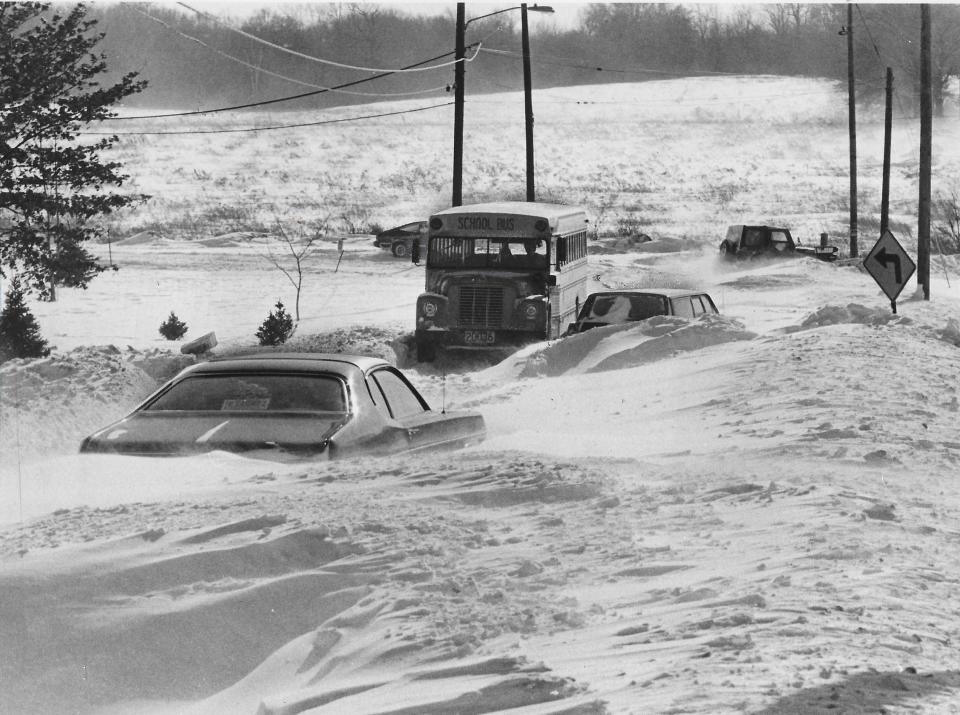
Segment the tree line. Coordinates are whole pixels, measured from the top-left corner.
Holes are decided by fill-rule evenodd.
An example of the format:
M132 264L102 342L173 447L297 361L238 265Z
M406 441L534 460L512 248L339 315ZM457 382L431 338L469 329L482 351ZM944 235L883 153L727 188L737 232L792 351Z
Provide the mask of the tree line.
M238 23L151 4L92 5L90 13L106 36L100 45L116 78L134 71L149 82L149 88L129 100L127 105L199 108L251 103L369 79L381 68L402 68L442 54L451 62L455 37L454 9L441 16L410 16L400 6L361 4L318 4L269 7ZM647 3L616 3L586 5L577 27L559 32L532 22L533 84L538 87L632 81L714 73L799 75L843 79L847 77L847 40L838 34L847 21L847 5L791 3L742 6L735 12L721 11L721 6ZM919 6L914 4L855 5L855 62L859 90L866 95L881 95L886 66L893 67L900 91L919 92ZM521 88L519 12L510 12L469 23L467 44L481 42L482 51L466 68L469 94ZM351 86L348 91L313 95L284 106L292 109L325 107L452 90L453 68L449 67L427 72L402 72ZM960 5L933 5L935 102L941 109L950 79L960 74ZM303 56L327 59L348 67L311 61Z

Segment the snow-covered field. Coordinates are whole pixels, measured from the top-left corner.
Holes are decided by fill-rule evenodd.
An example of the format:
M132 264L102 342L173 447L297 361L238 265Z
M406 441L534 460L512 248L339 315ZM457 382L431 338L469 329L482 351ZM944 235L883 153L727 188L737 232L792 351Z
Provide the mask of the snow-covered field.
M525 713L960 713L960 678L954 648L960 633L960 486L959 480L960 270L935 260L931 302L917 300L911 280L893 316L885 296L859 266L800 260L728 266L716 261L717 228L701 241L671 241L683 232L648 230L657 240L628 250L595 252L593 288L631 283L699 286L709 291L723 314L689 322L673 318L602 329L526 349L498 363L412 365L403 351L423 270L382 253L364 236L346 236L342 261L332 239L311 259L294 346L377 353L398 361L435 407L470 406L487 417L488 441L463 452L413 459L367 459L318 465L266 463L223 454L168 460L76 456L79 438L130 409L177 364L156 330L171 309L190 325L187 339L215 330L222 353L243 348L278 297L291 304L290 284L263 259L265 244L240 238L226 247L159 239L112 247L120 271L100 276L87 291L62 291L57 303L32 305L46 337L59 348L52 358L0 367L0 711L15 713ZM837 142L845 127L806 126L807 144ZM763 123L748 130L775 144L778 127ZM783 143L776 164L798 162L794 143ZM956 155L941 156L941 175L956 175ZM679 169L671 181L698 181ZM680 205L663 222L679 222Z

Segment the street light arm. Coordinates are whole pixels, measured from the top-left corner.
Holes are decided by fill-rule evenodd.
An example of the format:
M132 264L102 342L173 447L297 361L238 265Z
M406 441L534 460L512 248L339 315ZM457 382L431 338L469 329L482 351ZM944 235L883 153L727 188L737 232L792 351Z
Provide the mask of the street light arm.
M522 6L514 6L489 13L466 20L464 27L465 29L472 22L486 18L495 15L521 9ZM540 6L535 4L527 7L528 11L547 13L553 13L554 11L552 7L548 6Z

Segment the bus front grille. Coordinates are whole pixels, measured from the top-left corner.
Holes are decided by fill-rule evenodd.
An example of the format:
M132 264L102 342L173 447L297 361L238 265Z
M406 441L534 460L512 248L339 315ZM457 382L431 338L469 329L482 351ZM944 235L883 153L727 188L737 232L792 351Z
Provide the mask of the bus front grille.
M501 327L503 323L503 298L502 289L498 286L484 286L468 285L460 287L459 304L459 315L460 325L464 327L485 327L494 328Z

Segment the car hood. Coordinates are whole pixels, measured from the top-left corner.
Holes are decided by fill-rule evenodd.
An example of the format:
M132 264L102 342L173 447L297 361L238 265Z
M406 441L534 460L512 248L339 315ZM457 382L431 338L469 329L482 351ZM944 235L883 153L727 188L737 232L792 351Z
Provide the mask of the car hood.
M82 452L112 452L132 454L175 454L205 452L219 450L235 452L268 449L318 453L325 449L330 438L348 419L348 415L335 413L235 414L221 412L211 413L163 413L157 412L132 415L88 437L81 446Z

